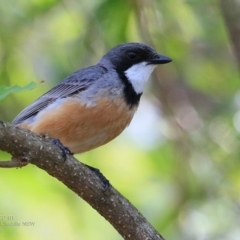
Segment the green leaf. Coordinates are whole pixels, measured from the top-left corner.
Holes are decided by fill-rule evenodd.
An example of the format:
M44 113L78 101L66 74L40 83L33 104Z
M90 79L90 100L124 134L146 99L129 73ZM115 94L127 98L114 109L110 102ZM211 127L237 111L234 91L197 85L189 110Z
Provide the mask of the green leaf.
M21 87L17 85L12 86L8 87L3 86L1 87L0 88L0 101L4 99L8 94L15 92L15 93L18 92L26 91L27 90L31 90L35 88L37 84L34 82L32 82L28 84L22 87Z

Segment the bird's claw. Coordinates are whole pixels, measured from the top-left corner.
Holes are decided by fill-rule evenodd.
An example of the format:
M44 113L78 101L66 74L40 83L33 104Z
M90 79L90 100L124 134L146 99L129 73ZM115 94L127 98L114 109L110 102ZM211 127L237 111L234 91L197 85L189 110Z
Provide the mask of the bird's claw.
M72 155L74 154L69 150L69 148L63 145L59 139L51 138L53 139L51 139L53 143L61 149L62 153L62 155L65 161L67 158L67 156Z
M104 190L105 191L107 191L110 187L110 183L108 179L101 173L99 169L93 167L85 164L85 166L86 166L97 175L103 184Z

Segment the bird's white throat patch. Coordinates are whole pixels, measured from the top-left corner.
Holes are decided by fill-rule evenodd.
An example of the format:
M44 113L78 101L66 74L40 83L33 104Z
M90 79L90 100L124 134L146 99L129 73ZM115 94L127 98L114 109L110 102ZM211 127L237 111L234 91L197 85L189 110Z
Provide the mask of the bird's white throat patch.
M139 94L143 92L144 85L147 81L156 66L157 65L148 65L147 62L143 62L136 64L131 67L125 71L125 74L128 79L131 83L136 93Z

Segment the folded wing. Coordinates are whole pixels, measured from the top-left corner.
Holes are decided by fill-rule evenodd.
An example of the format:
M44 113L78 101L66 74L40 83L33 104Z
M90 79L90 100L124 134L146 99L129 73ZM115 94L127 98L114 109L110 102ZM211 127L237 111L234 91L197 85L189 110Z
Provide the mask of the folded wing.
M19 124L31 117L34 116L43 109L50 105L53 101L60 98L64 98L81 92L87 89L93 81L95 81L103 75L106 69L104 69L96 65L96 66L89 67L78 71L74 73L65 79L60 83L39 98L21 112L18 115L12 122L14 124Z

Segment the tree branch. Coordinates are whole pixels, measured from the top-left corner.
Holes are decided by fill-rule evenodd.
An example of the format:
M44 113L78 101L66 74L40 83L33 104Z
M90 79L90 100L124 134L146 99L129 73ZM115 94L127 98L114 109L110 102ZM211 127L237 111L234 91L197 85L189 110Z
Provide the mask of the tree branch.
M230 39L232 43L233 52L237 60L239 72L240 70L240 2L237 0L221 0L220 2L220 6L229 34Z
M50 140L35 134L25 129L22 129L11 124L0 122L0 149L13 155L13 160L16 161L16 159L24 164L30 163L35 165L44 170L64 184L87 202L102 215L105 219L109 221L122 236L124 239L135 240L164 240L164 238L156 231L130 202L126 199L116 190L111 186L107 191L103 191L103 185L97 176L83 164L72 156L68 156L66 160L63 159L61 150L50 141Z

